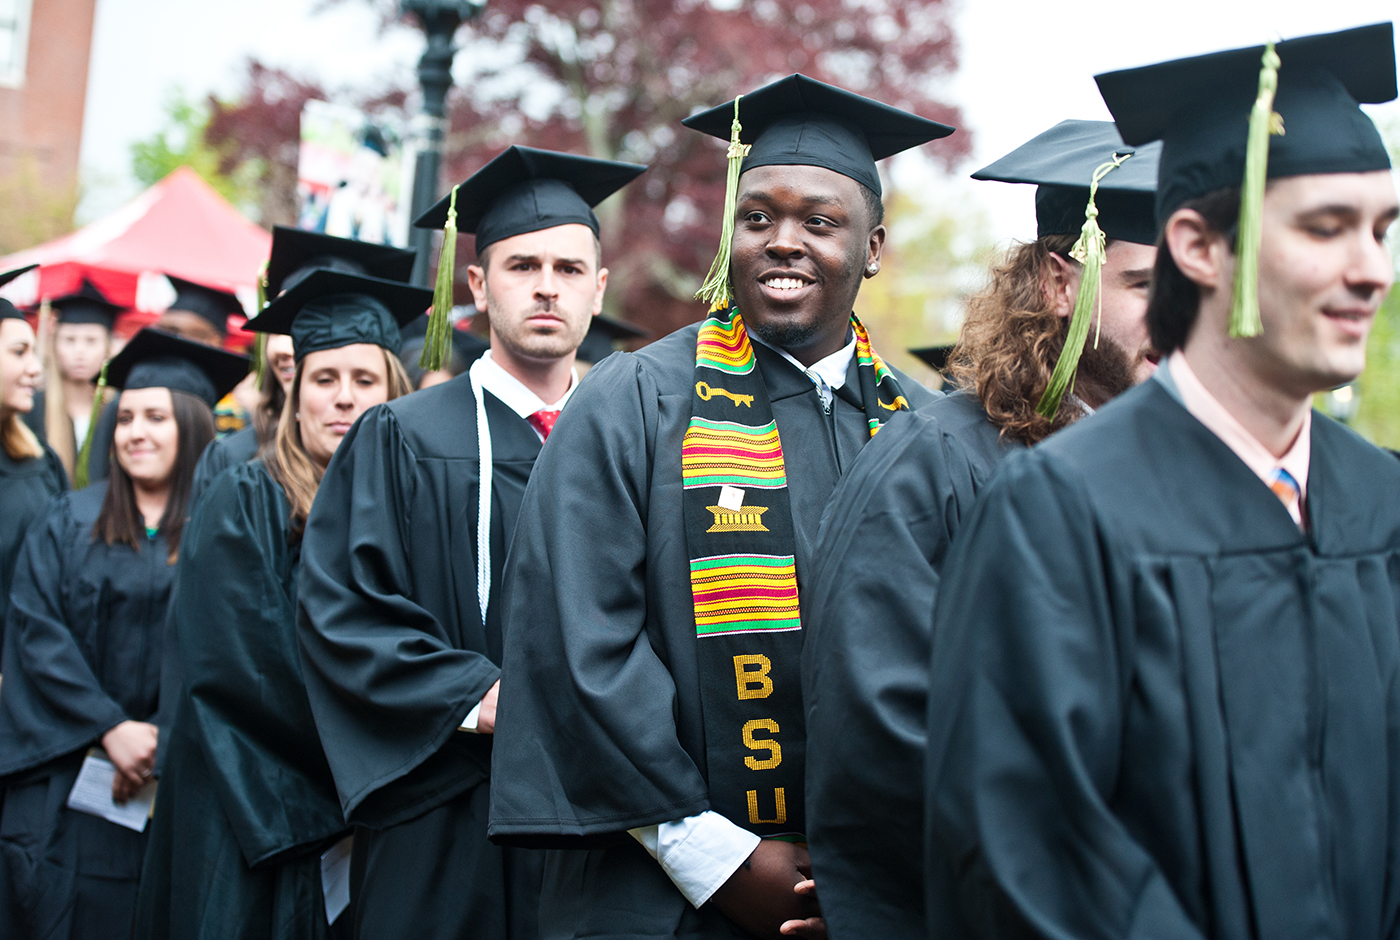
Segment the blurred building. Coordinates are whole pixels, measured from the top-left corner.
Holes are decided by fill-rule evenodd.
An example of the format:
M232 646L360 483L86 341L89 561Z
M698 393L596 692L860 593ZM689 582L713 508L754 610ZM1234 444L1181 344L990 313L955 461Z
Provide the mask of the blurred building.
M77 184L79 155L96 0L0 0L0 179L13 184L22 178L24 188L40 188L56 195L74 192Z

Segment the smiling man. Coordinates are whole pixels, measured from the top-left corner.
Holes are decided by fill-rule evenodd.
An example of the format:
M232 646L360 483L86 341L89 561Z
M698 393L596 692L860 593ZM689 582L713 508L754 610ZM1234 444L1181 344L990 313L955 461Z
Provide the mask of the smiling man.
M535 936L540 872L539 853L492 846L485 836L502 641L500 577L527 480L557 417L574 392L573 354L601 306L608 273L600 267L599 226L591 207L642 173L645 167L512 146L416 222L440 227L453 212L462 230L476 233L477 263L467 272L478 308L491 320L491 350L459 377L368 411L343 439L320 484L303 541L299 624L308 696L345 816L354 827L354 935L366 938L528 940Z
M1397 97L1393 30L1385 24L1098 76L1099 86L1127 143L1163 140L1157 200L1164 226L1147 316L1154 346L1167 356L1152 379L1031 451L1007 459L953 546L933 620L927 768L930 937L1392 937L1400 920L1400 828L1395 821L1400 772L1400 468L1389 455L1309 408L1312 394L1353 380L1364 367L1366 335L1395 275L1385 239L1399 211L1386 148L1359 104Z
M722 937L822 932L803 842L803 729L798 664L803 638L799 608L819 518L837 481L886 418L935 396L881 363L851 308L862 281L878 272L885 237L875 160L945 135L952 129L800 76L791 76L739 100L742 140L753 141L731 197L732 261L722 250L711 286L734 299L705 320L634 353L613 355L593 370L555 431L561 446L544 452L527 491L506 576L507 637L492 805L492 838L555 848L546 863L541 936ZM728 140L737 108L732 102L686 120L688 125Z

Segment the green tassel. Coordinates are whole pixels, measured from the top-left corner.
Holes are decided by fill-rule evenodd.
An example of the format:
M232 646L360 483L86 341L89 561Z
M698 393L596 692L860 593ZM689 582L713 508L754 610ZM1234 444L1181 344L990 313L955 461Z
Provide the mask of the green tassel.
M1037 412L1047 418L1053 419L1065 394L1071 389L1079 360L1088 337L1090 321L1097 305L1098 324L1101 329L1102 308L1101 285L1102 271L1106 258L1106 237L1097 222L1096 193L1101 180L1130 157L1130 153L1118 155L1096 169L1091 180L1089 200L1085 210L1086 220L1079 239L1070 251L1070 256L1082 265L1079 288L1064 347L1055 365L1048 385L1037 406ZM1098 334L1096 330L1095 349L1098 342Z
M1262 202L1266 185L1269 136L1283 134L1282 117L1272 110L1281 62L1271 41L1265 47L1259 79L1258 95L1250 114L1237 243L1233 299L1229 330L1232 337L1250 337L1262 333L1262 326L1258 302L1258 261L1262 230Z
M729 279L729 270L737 202L737 191L742 162L750 150L750 146L740 143L741 125L739 118L740 95L734 101L735 114L731 127L731 139L727 154L727 168L726 187L720 245L710 270L702 286L695 296L709 303L711 312L723 309L730 305L731 295Z
M266 368L266 334L260 332L255 335L252 368L256 376L256 387L261 391ZM256 282L256 314L261 314L268 304L266 295L268 262L264 262Z
M436 279L431 315L419 364L425 371L436 371L441 369L447 360L451 346L451 313L454 303L453 289L455 276L455 263L457 236L456 209L457 186L451 190L447 217L443 232L443 239Z
M75 489L83 489L88 485L90 476L90 459L96 428L100 418L104 401L104 392L107 386L107 371L108 363L104 363L97 381L88 428L75 465Z

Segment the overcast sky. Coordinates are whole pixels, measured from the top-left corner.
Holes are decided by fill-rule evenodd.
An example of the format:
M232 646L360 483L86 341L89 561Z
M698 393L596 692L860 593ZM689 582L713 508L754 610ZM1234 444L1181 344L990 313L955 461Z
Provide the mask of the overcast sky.
M1091 76L1098 72L1394 18L1400 6L1393 0L1171 0L1167 2L1082 0L956 0L956 29L961 48L961 66L946 96L962 107L966 127L974 134L974 152L963 173L993 160L1035 134L1066 118L1109 118ZM407 26L380 33L376 16L365 4L345 3L318 13L321 0L239 0L233 4L197 0L98 0L81 159L88 196L81 210L83 222L119 205L138 191L129 174L129 145L161 129L164 103L177 87L192 97L237 91L244 62L250 55L333 88L413 72L422 44L421 33ZM954 195L985 208L998 238L1034 236L1034 219L1030 188L992 183L956 183ZM1367 108L1380 121L1400 130L1400 104Z

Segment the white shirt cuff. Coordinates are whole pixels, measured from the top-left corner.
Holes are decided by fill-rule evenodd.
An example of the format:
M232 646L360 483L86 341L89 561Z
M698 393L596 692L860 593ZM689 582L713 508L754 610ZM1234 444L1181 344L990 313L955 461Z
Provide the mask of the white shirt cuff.
M697 909L706 903L749 857L762 840L758 836L736 825L718 812L708 811L680 820L628 830L656 860L684 897Z
M478 725L481 707L481 703L479 701L470 711L460 725L458 730L474 733L478 733Z

